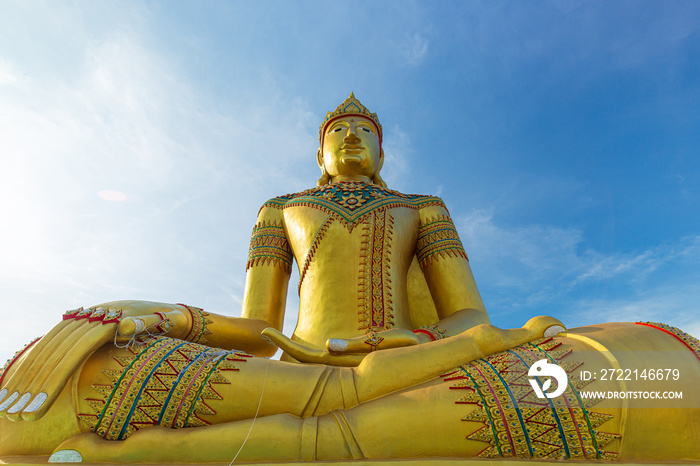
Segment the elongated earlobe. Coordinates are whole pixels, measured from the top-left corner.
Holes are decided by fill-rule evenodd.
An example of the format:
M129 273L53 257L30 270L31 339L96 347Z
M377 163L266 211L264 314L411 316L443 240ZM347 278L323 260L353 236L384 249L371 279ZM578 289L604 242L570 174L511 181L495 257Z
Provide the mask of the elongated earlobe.
M372 179L373 184L379 185L380 186L386 188L387 186L383 179L381 178L380 173L381 170L383 166L384 160L384 153L382 148L380 154L380 159L378 167Z
M387 188L387 185L385 181L380 177L379 173L376 173L373 178L372 180L373 184L375 184L381 187Z
M317 182L317 186L322 186L330 183L330 177L327 172L323 163L322 152L320 147L317 152L317 161L318 165L322 172L322 176L320 178Z
M322 186L330 183L330 177L327 173L325 169L325 168L322 167L322 175L317 182L317 186Z

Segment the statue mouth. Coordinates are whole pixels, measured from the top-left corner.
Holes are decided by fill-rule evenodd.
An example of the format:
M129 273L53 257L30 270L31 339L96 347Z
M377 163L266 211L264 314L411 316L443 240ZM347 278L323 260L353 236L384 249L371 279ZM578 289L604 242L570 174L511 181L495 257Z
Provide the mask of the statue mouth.
M362 157L356 154L346 154L341 157L341 162L346 165L348 164L355 163L359 163L362 161Z
M341 150L348 152L362 151L364 148L362 145L358 144L344 144L341 148Z

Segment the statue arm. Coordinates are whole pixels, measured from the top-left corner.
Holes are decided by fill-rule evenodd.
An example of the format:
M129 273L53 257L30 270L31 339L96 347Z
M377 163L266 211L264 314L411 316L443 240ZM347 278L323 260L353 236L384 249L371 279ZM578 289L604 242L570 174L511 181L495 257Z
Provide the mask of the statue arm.
M242 313L242 317L238 318L211 315L213 334L207 337L208 345L228 349L239 349L258 356L270 357L274 354L277 348L269 344L261 335L262 330L272 327L281 331L283 322L289 274L274 265L261 265L251 268L247 271Z
M260 336L263 329L272 327L281 331L283 322L287 291L292 262L292 256L285 232L282 213L278 208L263 206L258 215L257 221L252 233L247 263L247 271L242 311L242 317L232 317L209 313L195 307L182 305L190 312L185 312L188 322L187 330L179 334L169 333L169 335L213 347L242 350L257 356L272 356L276 349Z
M449 213L441 201L439 204L425 207L421 209L416 255L424 275L439 317L438 327L446 330L449 335L454 335L477 325L486 324L490 322L470 267L468 258Z
M272 356L277 349L261 337L261 331L265 328L271 327L281 331L283 324L288 286L293 258L292 252L287 238L282 211L274 207L262 206L252 234L247 264L247 270L241 318L230 318L224 323L227 327L224 333L231 344L242 350L261 356Z

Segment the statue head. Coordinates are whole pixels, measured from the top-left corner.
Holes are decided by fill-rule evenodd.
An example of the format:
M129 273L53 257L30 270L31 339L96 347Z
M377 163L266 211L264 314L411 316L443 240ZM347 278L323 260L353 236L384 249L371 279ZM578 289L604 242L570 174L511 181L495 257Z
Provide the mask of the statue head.
M352 94L332 112L328 112L319 130L320 147L317 154L317 161L322 171L322 175L318 182L319 186L330 183L337 177L353 179L361 179L365 177L375 184L386 187L385 183L379 175L384 159L382 144L382 127L376 114L371 112Z

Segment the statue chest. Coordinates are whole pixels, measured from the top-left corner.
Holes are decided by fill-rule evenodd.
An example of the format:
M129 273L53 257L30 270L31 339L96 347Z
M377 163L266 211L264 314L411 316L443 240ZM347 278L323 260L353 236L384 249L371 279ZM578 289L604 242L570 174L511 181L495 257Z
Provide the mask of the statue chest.
M353 222L348 222L334 213L308 206L296 206L284 209L285 232L294 255L301 268L311 258L317 256L328 256L329 260L350 264L372 253L368 249L395 249L397 254L404 254L411 258L415 252L419 221L418 211L403 207L378 207L369 211Z
M286 234L299 267L300 277L298 288L300 299L300 321L313 323L314 333L321 326L340 326L327 329L335 335L361 330L390 328L407 325L409 320L406 295L406 275L415 252L419 222L419 211L407 207L375 206L351 223L334 212L305 205L284 208ZM337 316L337 319L329 319L328 315ZM298 325L297 332L303 330Z
M378 246L379 242L391 247L398 240L396 246L402 250L411 249L408 253L413 254L419 221L418 206L413 196L405 195L367 183L339 183L324 186L279 199L283 201L284 220L286 233L295 256L301 267L308 253L312 254L324 243L333 242L353 254L361 254L364 247L370 244Z
M442 201L436 197L404 194L369 183L342 183L327 185L272 199L263 206L283 211L284 235L298 264L300 275L299 287L300 311L295 337L320 346L324 341L314 339L319 335L353 336L371 329L385 329L397 327L412 328L409 314L406 282L409 267L415 254L420 220L420 210L425 206L442 205Z

